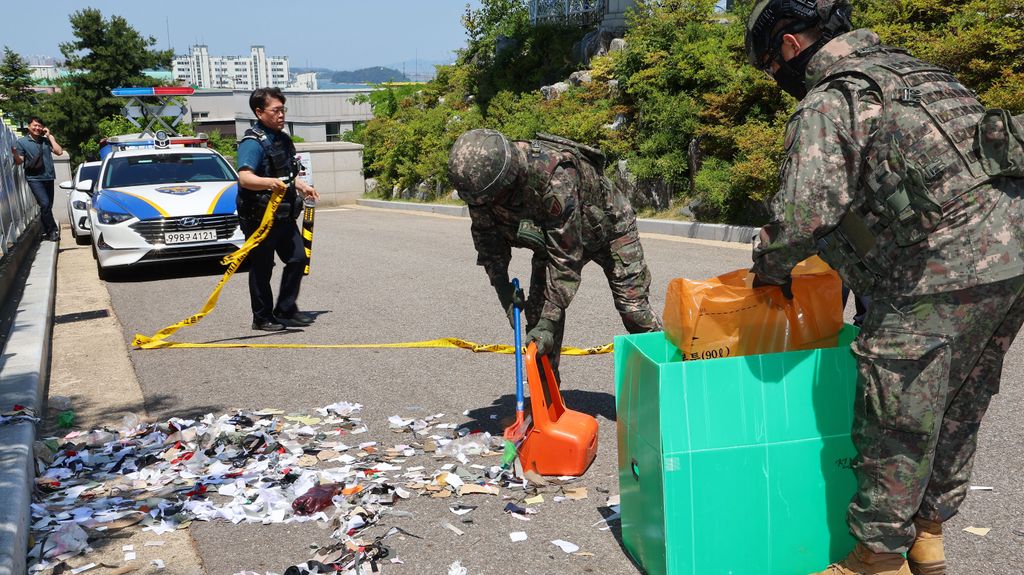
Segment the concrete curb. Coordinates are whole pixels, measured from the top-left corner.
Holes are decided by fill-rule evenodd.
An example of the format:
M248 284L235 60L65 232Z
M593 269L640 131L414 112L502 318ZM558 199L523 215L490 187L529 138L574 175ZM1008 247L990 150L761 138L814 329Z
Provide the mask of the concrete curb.
M356 204L362 206L383 209L424 212L459 217L469 217L469 212L467 206L440 204L420 203L367 199L361 198L356 200Z
M670 235L697 239L750 244L758 229L754 227L707 223L677 221L673 220L645 219L638 219L637 224L640 232Z
M750 244L758 229L753 227L653 219L637 219L638 231L645 233L652 233L707 240L744 243ZM468 208L464 206L379 200L361 198L356 201L357 205L374 208L423 212L459 217L468 217Z
M58 246L57 242L43 242L38 247L0 361L0 409L5 411L18 404L33 408L37 417L43 418L47 392L54 307L56 268ZM0 575L20 575L25 573L30 521L30 506L34 473L33 443L36 437L35 425L28 423L16 423L0 427L0 501L5 502L0 507Z

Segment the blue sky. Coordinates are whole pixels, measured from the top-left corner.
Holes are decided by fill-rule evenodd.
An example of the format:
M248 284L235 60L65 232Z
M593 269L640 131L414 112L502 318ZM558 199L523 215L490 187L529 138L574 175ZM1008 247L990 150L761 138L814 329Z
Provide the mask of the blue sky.
M407 72L412 73L414 58L425 62L450 61L452 52L465 45L466 37L460 21L467 0L310 0L288 1L246 0L178 0L168 1L106 0L72 1L61 0L44 3L14 2L5 7L5 24L0 43L25 56L36 55L60 57L59 43L73 39L68 15L85 7L98 8L106 18L117 13L144 35L154 36L160 49L170 47L180 54L193 44L207 44L212 55L246 55L251 44L263 44L270 55L289 57L291 66L308 66L347 70L408 61ZM468 0L474 7L479 7L479 0Z

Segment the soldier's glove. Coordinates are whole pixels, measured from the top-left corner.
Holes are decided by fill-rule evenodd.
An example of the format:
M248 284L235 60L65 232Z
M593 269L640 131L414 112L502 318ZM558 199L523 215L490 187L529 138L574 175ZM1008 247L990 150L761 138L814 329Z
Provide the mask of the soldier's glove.
M760 277L755 274L752 286L755 288L775 285L779 287L784 297L789 300L793 300L792 285L792 276L787 276L785 282L781 284L775 284L762 281Z
M528 340L535 341L537 348L538 355L547 355L554 351L554 332L555 326L550 320L542 318L538 323L528 334Z
M513 288L512 283L499 285L495 287L501 306L505 311L511 327L514 328L515 308L521 310L525 310L526 301L523 290L521 288L517 290Z

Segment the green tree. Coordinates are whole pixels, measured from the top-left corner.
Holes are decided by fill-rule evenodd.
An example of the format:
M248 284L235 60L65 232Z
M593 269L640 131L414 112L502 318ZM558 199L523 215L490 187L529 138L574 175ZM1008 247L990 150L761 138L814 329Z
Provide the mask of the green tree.
M123 17L115 15L106 20L98 9L88 8L72 13L70 21L75 40L60 45L70 76L51 100L48 115L56 133L63 139L75 162L84 160L87 143L98 138L100 120L119 113L124 100L113 96L109 93L113 88L123 86L154 86L156 81L143 75L143 69L168 66L173 53L169 50L164 51L150 49L156 42L154 37L141 35Z
M1005 107L1017 113L1024 111L1024 0L949 0L942 2L926 0L866 0L858 5L854 13L855 24L872 28L887 42L907 49L916 56L949 69L966 85L977 93L982 102L991 107Z
M5 45L3 58L0 62L0 107L6 116L12 119L17 123L27 122L28 117L31 116L38 103L37 98L31 91L31 87L34 83L31 77L31 70L27 62L17 53Z

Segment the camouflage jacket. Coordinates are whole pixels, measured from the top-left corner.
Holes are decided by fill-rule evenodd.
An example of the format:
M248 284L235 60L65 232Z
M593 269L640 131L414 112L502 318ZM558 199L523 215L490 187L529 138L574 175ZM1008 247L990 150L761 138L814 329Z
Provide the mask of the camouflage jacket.
M508 269L512 247L532 249L535 262L545 260L547 273L542 317L556 322L560 320L579 287L581 269L586 260L586 254L606 248L611 241L636 231L635 215L624 193L615 187L592 163L561 146L544 141L532 140L515 144L528 147L528 178L525 187L510 194L503 203L469 207L472 237L478 254L477 264L483 266L493 286L509 283ZM539 227L539 241L533 241L518 232L524 219Z
M786 156L780 174L780 189L772 202L773 219L754 240L754 270L765 282L782 283L797 262L818 252L857 293L885 296L926 294L967 288L1024 274L1021 251L1024 246L1019 201L1012 201L1024 191L1024 180L990 177L981 171L978 155L972 152L974 134L984 108L949 73L892 48L882 47L875 33L861 29L836 37L811 58L807 72L809 91L786 126Z

